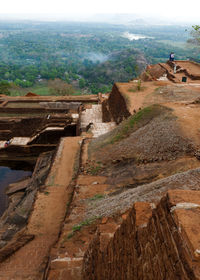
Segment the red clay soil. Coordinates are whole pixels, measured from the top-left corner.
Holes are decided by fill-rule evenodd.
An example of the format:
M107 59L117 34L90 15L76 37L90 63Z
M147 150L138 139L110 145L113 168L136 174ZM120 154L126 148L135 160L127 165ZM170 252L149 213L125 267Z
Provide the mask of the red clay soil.
M34 97L39 96L35 93L29 92L24 96L29 97Z
M198 84L198 82L181 84L175 84L169 81L155 81L151 82L142 82L140 91L136 90L136 83L132 82L126 83L116 83L118 89L123 96L128 96L125 98L129 112L132 114L136 111L136 112L140 109L155 103L159 104L163 104L167 102L186 101L191 102L200 96L200 80Z
M155 81L151 82L142 82L141 86L141 90L138 91L136 88L137 87L137 83L133 82L125 83L116 83L117 88L118 88L122 95L129 97L125 100L127 101L127 106L130 113L133 114L135 109L135 111L137 111L141 108L150 105L148 104L152 104L151 99L151 97L154 92L157 88L162 87L167 85L171 85L173 84L169 81Z
M55 160L45 184L45 191L38 193L35 203L34 208L27 227L27 233L35 236L33 240L28 243L4 262L0 264L0 280L9 280L13 279L18 280L26 279L36 280L43 279L43 275L45 270L48 259L49 251L52 246L57 240L63 220L64 220L66 208L66 204L70 197L71 190L69 191L68 186L72 178L73 172L73 168L76 155L80 147L79 141L82 139L78 137L68 137L62 139Z
M81 273L82 263L85 251L86 251L95 233L97 226L101 220L99 216L95 216L88 218L86 214L88 205L92 205L94 206L97 201L101 201L106 195L113 191L111 186L105 183L107 178L103 176L95 176L82 174L77 177L73 199L70 206L70 210L65 220L61 235L57 243L51 251L50 258L48 275L47 280L63 280L67 279L74 280L82 279ZM88 144L86 139L82 148L82 168L87 160L87 148ZM116 225L113 229L116 230ZM103 218L103 223L105 222Z
M173 109L173 114L177 116L177 121L179 124L182 130L185 137L193 140L197 146L200 146L200 105L198 104L192 104L190 105L173 103L170 103L165 105Z
M75 189L74 193L74 197L70 207L71 210L69 215L67 216L59 239L57 243L51 251L48 275L48 280L63 280L67 279L74 280L82 279L81 274L82 261L85 253L95 233L97 225L100 221L98 217L94 217L88 220L86 215L85 217L86 209L88 204L95 203L96 200L100 200L107 192L109 186L105 183L106 177L85 175L80 175L77 180Z

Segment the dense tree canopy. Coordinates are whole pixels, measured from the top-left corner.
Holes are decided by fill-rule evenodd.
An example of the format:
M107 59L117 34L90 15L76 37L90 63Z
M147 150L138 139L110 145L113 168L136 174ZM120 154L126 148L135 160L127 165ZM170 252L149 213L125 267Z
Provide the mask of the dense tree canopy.
M199 25L195 25L194 27L193 25L193 31L192 29L191 34L192 38L188 40L188 42L198 46L200 46L200 27Z
M9 95L10 94L10 90L9 90L11 86L10 83L9 83L6 81L1 81L0 84L0 94L4 94Z
M71 95L76 92L75 91L75 90L72 85L68 84L60 79L58 78L57 78L53 80L49 80L48 85L48 86L50 89L53 95Z
M0 81L6 81L22 88L28 88L49 80L59 79L76 86L76 90L91 93L105 92L111 89L113 83L117 81L126 82L139 74L144 66L144 60L147 63L155 63L167 61L170 51L176 52L176 59L185 59L190 58L200 60L199 54L192 49L189 49L184 45L188 38L186 27L176 26L129 26L105 24L73 23L48 23L32 22L28 23L20 22L16 23L10 22L4 23L0 22ZM124 36L126 32L133 34L141 34L148 37L138 40L131 40ZM199 35L199 28L197 25L194 29L195 34ZM196 39L198 43L198 36Z

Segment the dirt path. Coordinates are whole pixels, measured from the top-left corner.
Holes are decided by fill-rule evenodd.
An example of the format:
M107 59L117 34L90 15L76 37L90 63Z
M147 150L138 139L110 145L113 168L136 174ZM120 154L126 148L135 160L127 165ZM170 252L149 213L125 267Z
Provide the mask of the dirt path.
M84 255L90 243L93 238L96 231L96 225L101 221L100 217L94 217L91 219L87 219L86 212L87 207L90 203L94 203L98 200L101 200L108 191L109 185L105 184L106 177L100 176L83 175L79 175L76 182L73 199L71 205L71 210L69 214L66 218L62 231L58 241L51 251L51 255L49 265L48 277L46 278L49 280L81 280L82 276L81 272ZM79 230L73 232L73 228L79 225L80 226Z
M51 248L55 243L57 241L61 226L65 216L66 206L69 196L68 188L67 187L72 179L74 162L77 152L80 146L80 137L68 137L62 139L53 165L45 184L46 185L45 192L38 194L34 207L34 210L27 226L27 233L35 235L35 239L19 250L2 264L0 266L0 280L20 280L24 279L29 280L38 280L43 279L43 275L48 260L48 256Z
M194 141L196 145L200 145L200 110L199 105L192 105L194 104L188 105L177 103L169 103L164 105L168 106L174 110L173 114L177 116L179 120L177 120L181 127L186 137L193 140Z

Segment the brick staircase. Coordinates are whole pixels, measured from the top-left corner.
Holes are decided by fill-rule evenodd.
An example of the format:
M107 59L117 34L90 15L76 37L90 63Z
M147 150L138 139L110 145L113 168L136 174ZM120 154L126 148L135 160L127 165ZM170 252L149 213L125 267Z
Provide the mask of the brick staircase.
M80 125L81 131L87 131L89 128L95 138L110 131L116 126L115 122L108 122L106 123L102 122L102 105L100 104L95 104L89 109L87 109L81 113L80 118Z

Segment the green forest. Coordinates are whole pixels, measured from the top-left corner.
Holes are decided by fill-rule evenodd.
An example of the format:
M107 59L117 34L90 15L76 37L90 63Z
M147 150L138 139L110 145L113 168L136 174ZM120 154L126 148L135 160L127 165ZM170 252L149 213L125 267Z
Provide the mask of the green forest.
M188 59L199 61L200 57L198 49L186 43L190 35L190 31L191 27L185 26L131 26L94 23L46 22L0 22L0 93L15 95L25 94L26 92L31 91L40 94L59 94L52 82L53 80L59 86L63 87L65 81L66 94L96 94L99 92L109 92L114 82L126 82L135 77L137 77L147 64L152 64L166 61L171 51L175 52L175 59ZM141 35L144 37L137 40L131 40L127 37L131 34Z

